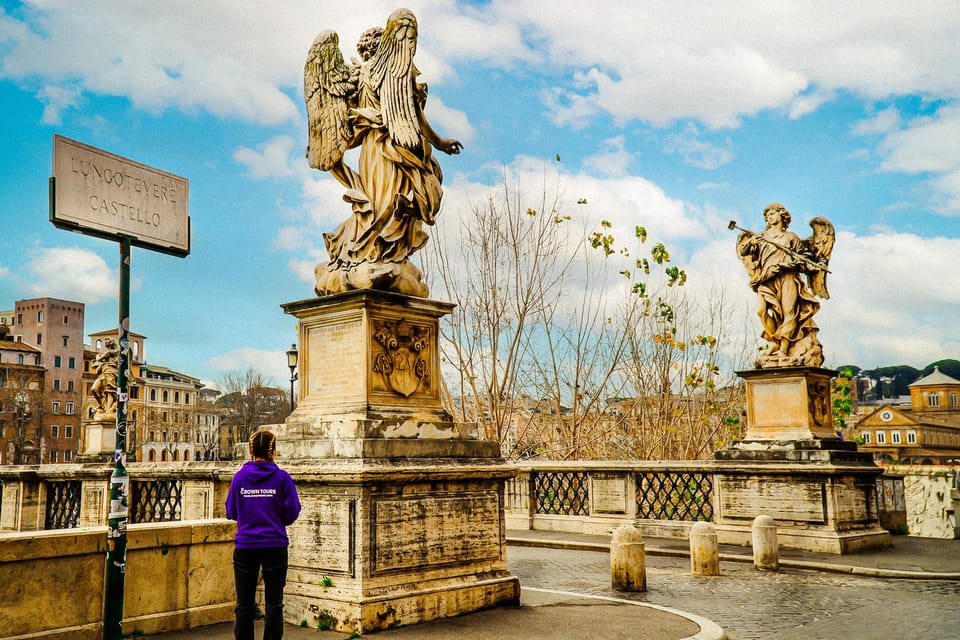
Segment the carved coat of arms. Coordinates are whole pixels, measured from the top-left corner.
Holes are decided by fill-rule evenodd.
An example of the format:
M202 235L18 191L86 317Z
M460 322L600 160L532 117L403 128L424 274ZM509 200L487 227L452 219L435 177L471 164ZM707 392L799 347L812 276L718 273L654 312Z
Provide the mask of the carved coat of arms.
M383 347L374 357L373 370L381 375L389 388L396 393L408 397L417 391L424 379L429 376L427 356L429 341L429 329L409 324L403 321L378 323L373 338Z

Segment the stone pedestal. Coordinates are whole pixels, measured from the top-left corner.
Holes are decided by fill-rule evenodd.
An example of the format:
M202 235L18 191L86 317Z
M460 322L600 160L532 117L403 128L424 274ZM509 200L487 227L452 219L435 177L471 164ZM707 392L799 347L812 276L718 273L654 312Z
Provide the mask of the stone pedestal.
M82 450L77 457L77 462L104 462L113 460L116 449L116 417L110 417L83 421L83 445Z
M785 547L841 554L890 546L890 534L879 526L875 479L884 472L874 462L871 454L858 451L855 443L840 441L833 430L829 380L836 372L818 368L781 368L737 372L746 382L748 428L744 441L731 448L716 452L717 465L714 519L721 542L749 545L751 537L750 526L756 516L767 515L775 520L780 544Z
M474 425L456 424L441 406L438 321L453 305L374 291L358 291L286 304L283 309L299 319L299 404L284 425L272 426L277 436L278 461L295 478L304 508L300 518L291 528L290 567L284 601L287 622L358 633L464 614L480 609L519 602L519 581L507 571L505 549L504 484L515 473L501 461L498 444L481 440Z

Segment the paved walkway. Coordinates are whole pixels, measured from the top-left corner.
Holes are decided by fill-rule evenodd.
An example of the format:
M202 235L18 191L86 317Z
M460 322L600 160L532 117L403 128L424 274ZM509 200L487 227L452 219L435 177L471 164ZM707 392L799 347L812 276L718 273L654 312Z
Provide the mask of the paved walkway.
M749 547L721 546L721 577L697 578L690 576L685 540L646 538L648 591L634 595L609 590L609 537L547 532L508 531L508 564L522 584L521 607L504 607L465 616L368 634L380 640L484 640L580 638L656 640L740 640L873 639L896 637L953 640L960 637L960 541L894 537L893 549L840 556L781 550L781 572L775 573L754 571ZM152 636L159 640L228 640L233 637L230 624ZM350 636L341 632L324 632L289 625L286 640L339 640Z

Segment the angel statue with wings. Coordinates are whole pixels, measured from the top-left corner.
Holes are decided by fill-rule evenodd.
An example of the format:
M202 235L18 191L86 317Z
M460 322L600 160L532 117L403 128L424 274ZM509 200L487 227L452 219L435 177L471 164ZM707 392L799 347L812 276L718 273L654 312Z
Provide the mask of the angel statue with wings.
M821 367L824 359L813 317L821 307L817 298L829 299L826 283L827 268L835 240L834 226L825 218L817 217L809 221L814 233L804 240L788 229L791 219L789 211L780 203L771 203L764 208L765 231L757 233L737 227L735 221L730 222L729 228L742 231L737 240L738 255L749 273L751 287L758 295L757 311L763 327L762 337L768 344L756 361L757 368L805 366Z
M316 294L325 295L356 289L376 289L423 297L429 294L421 273L408 259L428 241L422 224L432 225L439 211L442 195L440 166L431 153L434 147L448 154L460 153L461 142L440 137L432 128L424 115L428 87L416 81L419 73L413 61L417 43L417 20L411 11L399 8L387 20L386 27L367 30L356 46L362 60L345 63L335 31L322 31L316 38L308 54L304 75L304 89L308 121L308 142L306 154L311 167L330 172L346 189L344 200L352 206L352 216L323 237L330 259L316 267ZM354 170L344 162L344 152L359 146L358 168Z

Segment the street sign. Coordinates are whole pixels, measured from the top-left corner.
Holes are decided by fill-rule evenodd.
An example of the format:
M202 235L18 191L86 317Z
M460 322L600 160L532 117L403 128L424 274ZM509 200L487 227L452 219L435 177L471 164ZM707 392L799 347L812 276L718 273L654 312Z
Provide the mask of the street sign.
M188 209L189 183L187 179L58 135L54 135L53 176L50 181L50 220L56 227L108 239L129 238L132 245L184 257L190 253L190 222Z

